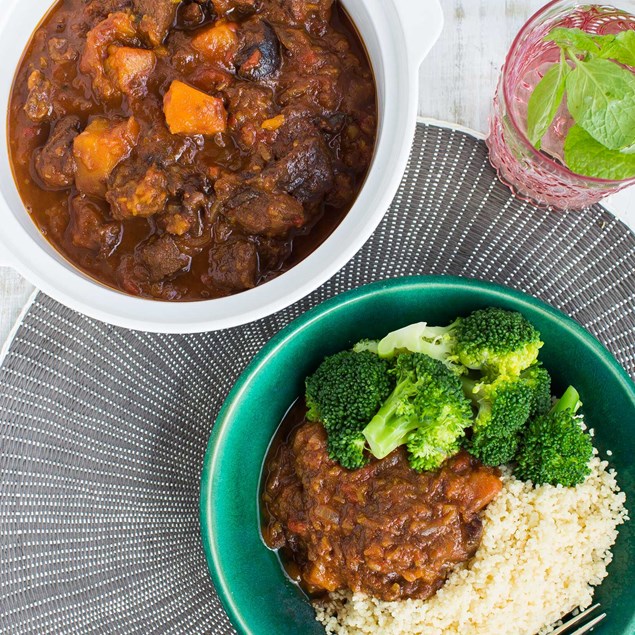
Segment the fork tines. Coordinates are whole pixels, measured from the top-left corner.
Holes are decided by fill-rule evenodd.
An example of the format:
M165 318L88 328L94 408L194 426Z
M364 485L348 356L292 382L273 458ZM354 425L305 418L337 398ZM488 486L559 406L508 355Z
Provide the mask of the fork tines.
M605 618L607 614L603 613L582 625L577 629L573 631L567 631L571 628L583 620L592 612L597 609L601 604L597 603L570 619L552 632L551 635L561 635L567 632L567 635L582 635L590 631L595 626Z

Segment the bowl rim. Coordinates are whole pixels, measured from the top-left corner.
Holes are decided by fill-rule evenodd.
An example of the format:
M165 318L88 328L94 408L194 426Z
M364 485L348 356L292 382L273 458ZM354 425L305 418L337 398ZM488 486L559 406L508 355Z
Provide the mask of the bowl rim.
M561 326L583 340L611 372L631 399L635 408L635 383L607 348L593 335L565 313L536 297L508 286L475 278L440 275L415 275L390 278L362 285L327 299L308 310L285 326L265 344L241 373L226 398L215 420L208 443L201 472L199 509L200 530L207 566L213 581L216 592L233 625L241 632L248 633L252 632L242 618L241 611L233 599L230 582L223 572L217 542L211 529L215 525L214 500L211 487L216 466L226 439L231 430L232 418L243 394L257 377L260 371L288 341L328 314L379 293L410 289L415 292L423 287L436 287L445 289L485 291L492 300L511 298L518 302L520 311L525 306L557 320Z

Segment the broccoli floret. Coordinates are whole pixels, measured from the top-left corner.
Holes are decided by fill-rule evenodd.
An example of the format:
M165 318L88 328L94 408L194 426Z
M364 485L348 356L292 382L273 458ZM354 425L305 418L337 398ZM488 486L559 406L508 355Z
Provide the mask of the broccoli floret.
M542 343L539 332L519 313L498 308L491 307L486 309L477 310L465 318L459 318L447 327L430 326L423 322L415 323L390 333L378 343L378 353L381 357L390 358L404 350L426 354L441 361L458 374L465 374L466 368L484 371L491 376L506 374L517 375L536 361Z
M328 442L327 444L329 456L345 468L352 470L362 467L368 463L369 457L365 451L366 447L366 440L361 431L357 432L341 431L334 431L328 434Z
M465 428L471 425L471 406L463 393L460 379L441 362L424 354L416 353L398 355L393 372L397 382L393 391L366 427L363 432L373 455L380 460L399 446L407 443L412 467L416 469L437 469L446 458L458 451L458 440L463 436Z
M515 473L518 478L531 481L537 485L548 484L572 487L584 481L590 472L589 462L594 452L590 436L582 429L580 421L575 415L581 404L578 393L573 387L569 387L561 398L547 414L538 417L529 424L524 435L516 458L517 462Z
M326 429L329 441L329 456L346 467L359 467L364 464L360 433L373 416L390 393L394 385L394 378L389 372L390 364L369 351L355 352L349 350L340 352L326 358L312 375L306 379L306 387L305 396L307 408L307 419L321 422Z
M456 341L454 335L455 322L447 327L440 327L430 326L423 322L418 322L391 332L379 341L377 351L380 357L390 359L401 352L409 351L415 353L422 353L442 362L449 368L458 374L462 374L466 369L459 363L456 353Z
M492 307L475 311L467 317L456 322L453 329L453 334L457 342L456 352L459 360L467 368L480 370L491 375L517 375L536 361L539 350L543 344L540 338L540 334L520 313Z
M538 362L521 372L520 377L527 382L532 391L532 399L529 416L532 419L549 411L552 405L551 392L551 378L547 370Z
M327 429L350 428L368 422L377 411L394 386L394 380L389 371L390 366L387 361L368 351L354 352L349 350L340 352L326 358L312 375L306 379L306 389L307 419L314 421L321 421Z
M418 471L431 471L436 469L448 458L460 451L460 440L464 436L465 421L457 418L450 420L440 418L435 422L417 429L408 436L407 447L409 454L409 462L412 468Z
M501 377L490 383L483 382L477 383L472 380L464 379L463 383L464 387L478 407L471 438L466 440L465 445L469 452L487 465L497 466L512 460L516 454L520 440L520 433L528 420L532 405L534 393L529 383L520 378Z

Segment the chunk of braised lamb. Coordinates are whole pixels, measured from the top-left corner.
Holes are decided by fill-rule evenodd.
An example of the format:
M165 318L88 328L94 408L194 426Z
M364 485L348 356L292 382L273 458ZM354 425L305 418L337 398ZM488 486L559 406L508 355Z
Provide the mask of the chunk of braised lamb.
M115 171L105 198L110 204L113 217L120 220L136 217L149 217L162 211L168 199L167 178L163 170L153 165L147 167L138 165L133 162L126 162Z
M242 23L239 32L239 47L233 61L239 77L254 81L258 81L268 77L278 71L281 64L280 43L274 30L268 22L258 17L254 17Z
M364 132L357 123L353 122L345 128L340 138L340 153L342 162L349 168L358 173L364 172L371 162L374 149L374 135Z
M200 0L200 2L195 1L183 2L177 7L176 26L181 29L193 29L198 27L204 23L204 21L213 15L213 7L210 0Z
M275 116L274 94L270 88L246 82L236 82L226 87L224 91L228 101L228 125L231 130L238 133L238 140L244 149L251 149L260 138L266 134L265 129L261 128L263 123Z
M203 206L209 204L211 196L213 198L213 188L211 183L205 175L201 174L195 166L173 164L164 168L167 176L167 189L171 198L180 200L185 207L198 211Z
M289 257L292 251L292 242L288 240L282 240L264 237L259 237L257 240L259 261L262 272L274 272L280 270L284 263Z
M47 46L49 54L52 60L59 63L62 63L76 60L79 56L79 51L68 43L70 42L65 38L57 37L53 37L48 40Z
M235 238L230 238L225 242L218 243L209 250L209 265L208 272L202 276L203 283L211 287L234 292L241 291L255 287L258 279L258 255L256 247L253 243L247 240Z
M118 12L111 14L89 31L86 37L86 43L80 61L79 69L91 77L93 90L102 99L113 99L121 94L115 78L111 76L106 67L106 61L110 54L109 47L118 46L139 47L141 44L137 24L133 16L128 13Z
M200 231L196 231L197 226L200 224L198 214L191 211L176 203L169 203L164 212L157 216L156 221L158 228L167 233L176 236L182 236L189 233L193 233L200 236Z
M87 17L93 24L96 19L107 17L109 14L123 11L131 6L133 0L101 0L97 2L91 0L86 3L86 6L84 10Z
M283 109L282 113L284 118L281 126L277 129L277 133L271 146L273 155L277 159L282 158L292 151L295 146L298 139L310 138L319 136L320 132L315 123L316 118L314 114L310 109L306 109L296 104Z
M205 229L209 230L213 223L212 210L214 197L186 186L186 190L182 195L180 201L172 201L167 205L165 210L156 220L158 227L169 234L180 236L187 234L193 238L204 236Z
M123 255L116 270L115 276L119 285L124 291L133 295L139 295L143 292L144 286L148 284L148 272L146 267L138 261L132 254Z
M282 45L285 62L285 71L280 78L278 100L283 105L303 101L309 105L332 112L338 111L342 100L342 95L347 89L346 85L341 85L340 79L343 71L343 64L337 54L324 45L321 40L313 37L303 29L293 28L276 24L274 29Z
M243 15L248 15L257 12L262 5L262 0L212 0L213 5L217 15L222 16L232 13Z
M164 122L161 108L159 105L158 114L153 114L154 123L150 129L145 131L136 148L137 156L148 164L156 163L165 168L174 164L189 166L197 155L201 145L201 140L193 137L178 135L172 135ZM148 98L144 102L144 109L148 110Z
M294 231L299 231L308 221L303 205L289 194L278 192L267 192L253 188L247 188L223 204L222 211L223 215L232 223L248 234L259 235L276 238L286 238Z
M275 32L283 48L286 52L286 57L291 61L295 62L298 69L308 72L319 69L325 66L333 66L338 65L338 59L336 55L326 47L322 43L320 39L312 37L306 30L276 23L274 26Z
M288 12L295 22L303 26L309 31L317 35L321 35L325 30L331 16L334 0L282 0L282 5Z
M107 257L112 254L120 243L123 229L120 222L106 221L101 205L95 200L80 194L72 198L70 202L71 214L71 220L68 230L73 245L82 248L98 253L102 257Z
M314 119L315 124L319 129L329 137L339 135L350 120L350 116L344 112L333 112L335 113L330 113L319 116Z
M158 46L163 43L169 31L175 22L178 6L182 0L133 0L132 8L134 13L141 18L139 24L139 30L149 44L154 47Z
M54 126L45 145L35 154L35 168L39 177L47 187L58 189L68 188L72 185L75 173L75 161L73 155L73 143L80 130L80 120L75 116L68 116L58 121Z
M244 187L244 178L240 173L225 171L217 178L214 184L214 190L219 201L223 203L238 194Z
M167 235L163 235L140 248L138 253L139 259L146 267L148 272L148 279L152 282L157 282L175 274L179 271L189 269L191 262L191 257L181 252L172 237Z
M330 152L321 135L298 140L292 150L281 159L265 169L257 180L264 185L264 189L269 190L277 189L285 191L301 202L315 202L320 200L332 189L334 182L334 176Z
M49 119L53 112L52 87L51 83L40 70L33 70L29 76L27 81L27 85L29 92L24 107L24 111L31 121L39 123Z
M347 207L353 202L357 191L355 178L350 174L346 172L337 172L335 175L333 188L327 193L325 200L326 204L335 208L340 209Z

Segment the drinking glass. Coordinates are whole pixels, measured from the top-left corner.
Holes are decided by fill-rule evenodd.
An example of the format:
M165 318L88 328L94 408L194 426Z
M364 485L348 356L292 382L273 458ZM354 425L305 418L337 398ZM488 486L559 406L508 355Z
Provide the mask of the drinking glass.
M556 0L549 3L530 18L517 35L509 51L501 73L494 101L487 144L491 163L501 179L517 197L542 207L561 210L576 210L586 208L606 196L635 183L635 178L619 181L588 177L573 173L565 165L563 159L564 139L573 122L563 102L543 141L541 150L537 150L526 137L527 103L534 88L551 65L560 60L560 49L552 42L545 42L544 37L555 27L578 28L593 34L612 34L628 29L635 30L635 0L614 1L611 6L588 4L564 0Z

